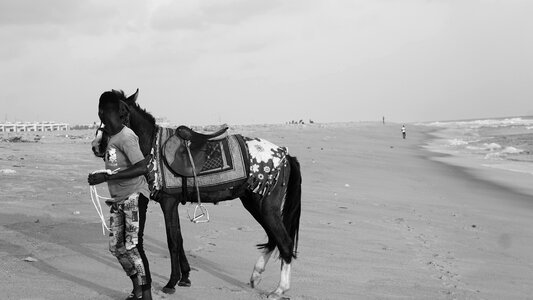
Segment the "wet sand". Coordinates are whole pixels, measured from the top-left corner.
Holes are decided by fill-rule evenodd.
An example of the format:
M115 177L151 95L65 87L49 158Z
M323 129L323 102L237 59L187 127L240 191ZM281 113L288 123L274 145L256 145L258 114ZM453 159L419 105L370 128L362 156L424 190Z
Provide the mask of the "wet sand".
M231 132L264 138L285 147L301 161L303 181L302 215L298 259L293 263L291 289L286 295L292 299L529 299L533 293L533 217L533 200L518 185L527 183L527 176L514 181L515 185L489 181L490 174L442 162L447 159L422 148L428 138L427 128L410 126L406 140L401 139L400 124L351 123L302 125L236 126ZM107 251L107 237L103 235L99 220L90 198L86 179L88 172L103 168L103 162L90 153L91 131L73 131L65 133L48 133L37 142L19 143L0 142L0 188L0 284L4 299L123 299L130 291L130 283L115 258ZM182 230L191 267L192 288L178 288L176 294L166 295L160 291L170 272L163 217L158 203L150 202L145 242L154 282L154 299L263 299L279 282L279 261L271 260L258 288L252 289L247 282L259 253L254 246L266 240L264 232L237 200L208 206L212 222L205 224L192 224L187 219L186 207L180 206ZM33 142L35 133L25 133L24 138ZM104 194L105 185L98 189Z

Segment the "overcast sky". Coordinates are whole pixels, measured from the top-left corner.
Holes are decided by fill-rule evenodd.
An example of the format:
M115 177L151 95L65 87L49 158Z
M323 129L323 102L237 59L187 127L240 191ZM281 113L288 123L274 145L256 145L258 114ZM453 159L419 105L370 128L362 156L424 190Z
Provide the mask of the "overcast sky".
M280 123L300 119L321 122L350 121L379 121L383 115L390 121L407 122L528 115L533 115L533 1L491 0L408 1L404 0L293 0L170 0L148 1L0 0L0 78L0 121L60 121L78 124L97 121L97 101L103 91L122 88L128 95L140 88L139 104L155 115L182 124L215 124Z

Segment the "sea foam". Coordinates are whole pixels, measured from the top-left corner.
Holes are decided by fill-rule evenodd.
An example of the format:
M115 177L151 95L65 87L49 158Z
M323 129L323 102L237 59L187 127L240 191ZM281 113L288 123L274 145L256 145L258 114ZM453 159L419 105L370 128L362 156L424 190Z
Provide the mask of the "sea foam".
M483 119L472 120L444 121L419 124L440 129L435 133L436 139L429 143L427 148L432 151L448 153L452 150L451 154L480 159L486 162L490 160L498 163L500 169L507 169L508 164L505 162L512 162L512 170L533 170L533 134L531 131L533 128L533 117L511 117L507 118Z

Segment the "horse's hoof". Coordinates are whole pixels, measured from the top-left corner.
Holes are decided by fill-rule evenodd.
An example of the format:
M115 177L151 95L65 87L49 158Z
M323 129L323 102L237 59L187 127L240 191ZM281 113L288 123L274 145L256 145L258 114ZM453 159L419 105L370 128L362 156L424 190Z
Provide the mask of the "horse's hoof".
M178 286L183 287L190 287L191 285L191 281L187 278L183 278L178 282Z
M268 295L267 299L284 300L289 300L290 298L279 294L274 292L273 292Z
M262 279L260 274L254 272L251 277L250 280L250 286L253 288L257 287L261 281L261 279Z
M250 286L253 288L257 287L261 281L261 279L259 276L258 278L252 279L250 281Z
M163 293L168 294L174 294L176 290L174 290L176 289L172 287L168 287L166 286L162 288Z

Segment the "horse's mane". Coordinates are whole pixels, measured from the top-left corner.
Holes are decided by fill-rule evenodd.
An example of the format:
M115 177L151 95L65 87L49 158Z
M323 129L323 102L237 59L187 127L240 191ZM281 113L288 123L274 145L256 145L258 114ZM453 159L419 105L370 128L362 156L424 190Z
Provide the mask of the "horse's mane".
M147 110L142 108L138 105L139 104L135 102L132 108L149 122L155 126L156 122L155 117L146 111ZM112 91L120 100L125 101L127 98L124 93L123 90L115 90L113 89Z
M153 115L152 115L142 108L135 102L130 105L130 117L128 126L133 130L139 138L139 142L142 152L145 156L149 154L152 146L152 142L154 137L156 133L157 128L156 121ZM132 123L134 121L135 125Z
M137 113L138 113L145 119L153 125L157 124L156 123L156 121L155 117L144 109L140 107L137 103L135 103L132 108L134 108Z
M134 102L132 106L129 108L133 108L136 112L140 114L142 118L143 118L151 124L155 126L156 122L155 117L148 112L144 109L139 106L138 103ZM114 93L117 98L122 101L126 101L128 99L127 98L123 90L118 90L112 89L111 92Z

